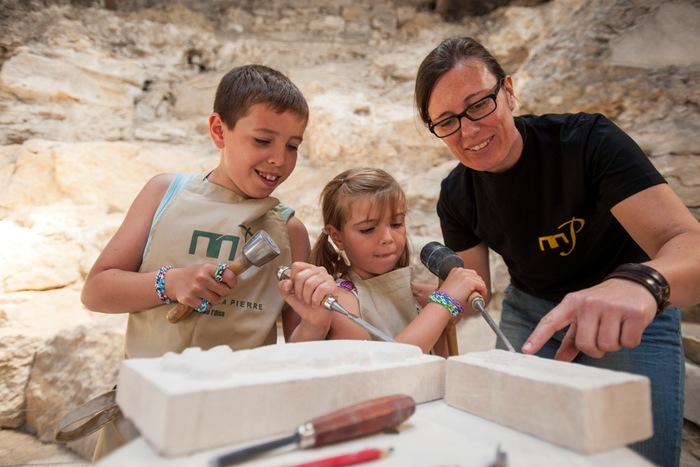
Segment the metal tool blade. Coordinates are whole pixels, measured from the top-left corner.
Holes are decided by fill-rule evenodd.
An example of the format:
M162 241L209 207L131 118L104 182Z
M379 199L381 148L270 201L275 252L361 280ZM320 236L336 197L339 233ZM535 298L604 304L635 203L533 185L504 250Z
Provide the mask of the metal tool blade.
M414 414L416 404L412 397L404 394L395 394L362 401L316 417L309 421L300 425L295 434L255 445L220 456L211 460L210 467L224 467L245 461L259 454L291 444L303 449L324 446L380 432L390 428L394 428Z
M477 295L470 299L471 306L474 310L479 311L493 331L495 332L498 337L510 352L516 352L516 351L498 326L488 313L485 308L485 303L482 297Z
M441 281L446 280L451 270L458 267L465 267L462 258L450 249L438 242L430 242L423 247L420 254L421 260L428 270L439 277ZM485 309L485 302L479 293L475 291L468 298L468 300L474 310L479 311L491 328L502 341L509 351L516 352L513 347Z
M386 342L396 343L395 339L375 327L361 318L347 311L338 303L336 299L330 296L328 296L323 300L322 305L329 310L338 312L338 313L342 314L366 330L374 336Z
M493 463L492 463L487 467L507 467L508 465L507 455L506 452L502 450L500 444L497 446L496 457Z
M301 436L298 432L294 434L254 445L211 459L209 465L211 467L225 467L234 465L243 462L263 453L288 445L293 444L298 446L300 441Z
M396 343L395 339L383 332L361 318L356 316L344 309L333 296L327 295L322 302L322 306L328 310L337 312L345 316L366 330L372 335L386 342ZM290 268L287 266L279 266L276 271L276 276L278 280L286 279L290 279Z

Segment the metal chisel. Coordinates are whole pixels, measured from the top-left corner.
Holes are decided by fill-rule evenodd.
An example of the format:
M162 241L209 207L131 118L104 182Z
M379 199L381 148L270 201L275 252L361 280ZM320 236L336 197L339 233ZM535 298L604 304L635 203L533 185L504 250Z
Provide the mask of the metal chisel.
M328 310L337 312L345 316L366 330L372 335L382 340L382 341L395 343L396 340L382 331L378 329L363 319L347 311L338 303L336 299L329 295L327 295L322 302L322 306ZM280 266L276 273L278 280L286 279L290 279L290 268L286 266Z
M455 252L438 242L430 242L423 247L420 254L420 259L427 269L444 281L447 277L452 269L456 267L464 267L463 260ZM493 331L510 352L516 352L512 345L486 310L483 298L478 292L473 292L467 299L474 310L479 312Z
M210 461L209 467L226 467L248 460L262 453L274 450L291 444L303 449L323 446L383 431L397 426L410 417L415 411L415 401L408 395L397 394L369 400L348 406L313 419L299 426L296 432L290 435L241 449L215 458Z

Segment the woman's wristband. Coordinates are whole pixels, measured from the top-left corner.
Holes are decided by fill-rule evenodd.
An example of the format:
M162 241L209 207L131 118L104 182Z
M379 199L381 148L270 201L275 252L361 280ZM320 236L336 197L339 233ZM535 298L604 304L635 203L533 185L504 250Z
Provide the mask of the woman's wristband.
M166 295L165 290L165 276L168 270L172 269L172 266L162 266L158 271L156 275L155 284L155 290L159 298L163 303L168 304L172 304L178 302L175 300L173 300Z
M657 307L656 316L660 315L669 305L670 287L665 278L656 270L646 265L637 263L627 263L619 266L605 278L605 280L615 278L624 279L635 282L645 287L653 296L657 303Z
M436 303L441 305L448 310L453 317L454 317L460 314L464 311L463 305L457 300L452 297L441 290L437 289L432 293L428 296L428 301Z

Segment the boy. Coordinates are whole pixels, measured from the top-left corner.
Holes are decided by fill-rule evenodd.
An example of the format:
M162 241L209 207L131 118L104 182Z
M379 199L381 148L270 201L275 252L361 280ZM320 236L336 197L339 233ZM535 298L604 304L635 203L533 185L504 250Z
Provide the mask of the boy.
M294 311L284 305L274 273L278 265L288 265L294 261L307 261L310 248L307 230L293 212L270 195L293 171L308 119L308 106L299 89L284 75L265 66L248 65L235 68L223 77L216 91L213 111L208 120L210 135L220 154L219 165L207 174L160 174L148 181L131 206L122 224L95 262L85 281L81 299L87 309L108 313L130 313L126 333L126 358L157 357L169 351L179 352L193 346L205 349L224 344L238 350L276 343L276 319L282 311L285 336L289 335L300 319ZM239 277L223 266L231 262L248 239L259 230L265 230L280 248L280 255L262 267L252 267ZM333 281L314 280L299 288L297 306L318 307L324 295L335 292ZM175 325L165 317L177 301L196 310ZM109 451L105 447L107 430L102 430L96 458Z

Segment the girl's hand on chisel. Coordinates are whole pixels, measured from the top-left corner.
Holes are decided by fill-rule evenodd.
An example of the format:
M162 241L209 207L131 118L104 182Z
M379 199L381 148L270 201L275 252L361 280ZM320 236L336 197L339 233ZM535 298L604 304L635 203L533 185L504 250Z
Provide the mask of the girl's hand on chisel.
M337 292L337 287L334 280L325 268L301 262L296 262L291 265L288 278L281 279L278 285L279 290L285 300L294 310L302 320L299 325L306 331L312 331L311 334L320 336L324 338L330 327L332 317L331 312L321 305L327 295L335 296Z

